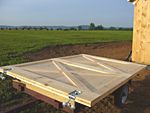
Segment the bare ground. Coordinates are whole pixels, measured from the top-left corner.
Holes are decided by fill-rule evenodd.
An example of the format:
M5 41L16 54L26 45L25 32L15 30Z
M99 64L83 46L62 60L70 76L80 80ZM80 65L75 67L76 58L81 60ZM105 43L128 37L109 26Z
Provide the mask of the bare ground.
M146 70L141 72L134 78L133 82L129 96L127 103L122 109L117 108L114 104L113 97L111 96L108 97L99 102L99 103L92 108L90 108L86 107L80 110L79 113L150 113L150 71L146 71ZM94 44L74 45L67 45L63 46L59 45L55 46L49 46L44 48L38 52L34 53L27 53L26 52L25 57L31 61L39 60L44 59L57 57L66 56L70 55L81 54L81 53L107 57L116 59L123 60L127 57L129 52L131 49L131 42L113 42L109 43L102 43ZM45 108L39 109L39 111L44 113L45 112L57 113L61 113L62 111L54 109L52 106L49 107L45 109L49 109L48 111L44 109Z

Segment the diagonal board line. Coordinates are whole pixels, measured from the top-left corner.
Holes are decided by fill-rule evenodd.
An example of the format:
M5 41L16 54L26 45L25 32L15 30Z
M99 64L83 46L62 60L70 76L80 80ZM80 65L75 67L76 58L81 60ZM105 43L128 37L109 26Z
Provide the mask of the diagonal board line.
M84 58L92 62L96 63L96 64L105 68L111 71L115 71L114 70L107 66L103 64L101 64L93 59L88 57L89 56L82 55Z
M100 60L104 63L103 64L112 68L115 70L116 70L124 74L128 73L127 72L113 66L109 64L103 62L106 61L108 60L105 58L102 58L94 56L83 54L83 56L89 57L96 60ZM128 63L132 64L129 62L121 61L115 60L111 61L109 58L108 61L112 62L113 63L119 63L120 62L122 64L126 65L127 63L130 64Z
M120 69L110 65L109 63L109 65L103 62L104 63L99 63L101 62L97 61L93 58L91 57L90 59L90 56L82 55L84 58L92 62L96 63L96 64L105 68L109 70L110 71L117 73L127 73L125 71L121 70Z
M84 90L92 92L91 91L91 90L85 86L85 84L79 81L80 80L75 77L73 77L75 76L71 73L63 66L58 62L56 61L52 61L52 62L61 73L70 81L73 85L77 87L83 91Z
M112 76L115 76L113 75L117 76L117 74L113 72L111 72L105 69L100 69L102 68L92 66L79 63L74 62L70 62L70 61L57 58L56 59L52 59L52 61L55 61L60 62L64 64L79 68L91 71L96 72L107 75L108 74Z
M122 61L114 59L110 59L108 58L95 56L85 54L81 54L92 58L99 60L111 62L125 65L132 64L134 63Z

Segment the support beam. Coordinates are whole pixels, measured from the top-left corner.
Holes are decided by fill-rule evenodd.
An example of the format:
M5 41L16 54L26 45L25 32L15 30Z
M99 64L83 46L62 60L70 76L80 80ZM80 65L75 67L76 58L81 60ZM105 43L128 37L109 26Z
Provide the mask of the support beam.
M62 103L59 102L50 98L38 93L27 88L26 88L25 84L22 83L18 81L14 80L13 83L13 87L19 91L23 91L33 97L37 99L36 101L39 100L43 101L51 105L57 109L61 109L63 111L70 113L75 113L75 110L71 110L71 109L67 107L63 108ZM14 113L12 112L5 112L8 113ZM25 90L22 90L23 89Z

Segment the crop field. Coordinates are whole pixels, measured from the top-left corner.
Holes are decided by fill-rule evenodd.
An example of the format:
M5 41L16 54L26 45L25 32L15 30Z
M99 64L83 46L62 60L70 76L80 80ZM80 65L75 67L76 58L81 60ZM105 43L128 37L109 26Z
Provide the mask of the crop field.
M32 30L8 30L1 30L0 33L0 66L25 62L25 59L22 58L22 55L26 52L33 51L37 51L40 49L49 45L54 45L73 44L77 44L94 43L103 42L118 41L122 41L131 40L132 35L132 31L88 31L51 31L41 30L36 31Z
M0 30L0 66L2 66L16 64L28 61L29 60L23 57L26 52L37 52L43 48L48 46L51 45L63 45L70 44L74 45L79 44L89 44L102 42L106 42L125 41L131 41L132 37L132 31L112 31L108 30L98 31L54 31L40 30L34 31L36 30ZM24 95L16 93L11 86L11 80L7 79L9 80L4 81L0 81L0 105L3 103L11 101L12 99L25 97L24 96Z

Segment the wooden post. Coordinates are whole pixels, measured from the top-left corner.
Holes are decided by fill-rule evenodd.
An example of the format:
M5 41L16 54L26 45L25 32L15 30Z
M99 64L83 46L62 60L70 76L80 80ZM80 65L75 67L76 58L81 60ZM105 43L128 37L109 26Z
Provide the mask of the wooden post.
M132 58L133 62L134 62L150 65L150 0L137 0L136 4L135 2L134 17L134 25L133 42L133 47L132 49L133 53Z

